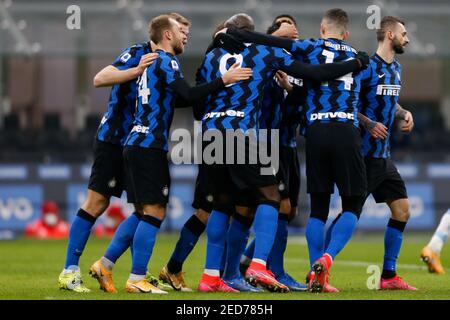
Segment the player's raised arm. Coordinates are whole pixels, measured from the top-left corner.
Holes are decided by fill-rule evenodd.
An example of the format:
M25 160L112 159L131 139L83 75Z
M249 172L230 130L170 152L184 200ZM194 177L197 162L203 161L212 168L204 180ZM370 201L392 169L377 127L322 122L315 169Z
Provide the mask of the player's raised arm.
M106 67L96 74L94 78L93 83L95 87L105 87L112 86L118 84L124 83L137 78L141 75L148 66L152 64L154 60L158 57L158 53L150 53L143 55L140 59L139 64L135 67L131 67L129 61L132 57L124 54L120 59L122 59L123 64L120 66L114 64Z
M290 52L291 52L294 46L295 41L290 39L274 36L252 31L231 27L226 29L226 33L244 42L248 42L265 45L273 47L277 47L282 48Z
M193 103L205 97L214 92L222 89L226 86L242 80L248 80L252 75L252 70L249 68L240 68L236 62L227 72L220 77L208 83L202 84L192 87L189 84L184 78L179 78L170 84L173 89L184 99L189 103Z
M349 61L315 65L308 64L293 60L286 65L286 59L282 59L279 68L292 76L304 79L308 79L321 82L322 81L326 81L338 78L348 73L360 71L368 66L369 58L367 54L363 52L358 52L356 59L349 60Z

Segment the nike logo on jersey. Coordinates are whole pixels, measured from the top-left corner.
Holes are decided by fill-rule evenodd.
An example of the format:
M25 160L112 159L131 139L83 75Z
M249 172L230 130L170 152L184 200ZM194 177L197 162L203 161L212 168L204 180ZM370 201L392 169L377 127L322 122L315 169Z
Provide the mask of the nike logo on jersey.
M382 75L378 74L378 78L380 79L384 77L386 75L384 74L380 74Z

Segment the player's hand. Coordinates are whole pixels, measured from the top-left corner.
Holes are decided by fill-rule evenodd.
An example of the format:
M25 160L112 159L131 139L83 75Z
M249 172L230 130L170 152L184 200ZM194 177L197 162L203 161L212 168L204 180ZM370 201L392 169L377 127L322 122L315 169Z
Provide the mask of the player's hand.
M299 37L297 28L293 25L285 22L280 25L279 29L275 31L272 35L280 37L288 38L293 39L298 39Z
M149 53L144 55L143 55L140 60L139 64L136 68L138 73L138 75L142 75L142 74L146 68L154 62L154 60L158 58L159 54L157 53Z
M289 81L289 76L284 72L279 70L275 75L277 81L280 86L287 91L290 92L292 91L293 87Z
M406 112L403 121L399 122L401 123L401 131L405 133L409 133L413 130L414 124L414 122L412 114L410 111L405 110Z
M235 54L242 52L246 47L243 42L242 42L238 40L232 36L225 33L218 33L214 40L214 47L220 47L224 49L230 53Z
M227 29L229 28L224 28L215 33L214 37L216 37L218 34L223 33L227 33Z
M222 80L225 85L227 85L240 81L244 80L248 80L252 75L252 69L250 68L242 68L240 67L240 63L236 62L228 69L228 71L224 74L222 76Z
M356 54L356 59L359 60L360 64L360 69L362 70L366 68L370 61L369 57L367 53L362 51L358 51L357 56Z
M366 125L366 128L369 132L373 138L378 139L386 139L388 134L387 127L383 125L383 124L379 122L371 121L370 123Z

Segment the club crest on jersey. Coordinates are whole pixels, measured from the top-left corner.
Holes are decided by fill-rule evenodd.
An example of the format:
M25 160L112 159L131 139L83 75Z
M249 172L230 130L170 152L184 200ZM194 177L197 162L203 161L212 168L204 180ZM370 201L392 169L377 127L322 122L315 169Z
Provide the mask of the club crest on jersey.
M163 196L166 196L164 197L168 196L169 192L169 189L167 185L163 187L162 192Z
M113 177L108 183L108 187L111 188L112 188L116 187L117 183L117 180Z
M177 62L175 60L171 60L171 63L172 69L177 71L179 70L179 66Z

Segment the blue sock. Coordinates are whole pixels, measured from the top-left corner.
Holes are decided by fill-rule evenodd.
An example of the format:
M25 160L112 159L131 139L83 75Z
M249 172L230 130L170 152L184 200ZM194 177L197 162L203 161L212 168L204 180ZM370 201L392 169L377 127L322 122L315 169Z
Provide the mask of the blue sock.
M331 239L329 244L326 250L327 255L328 254L334 259L337 255L345 246L351 238L354 230L356 227L358 220L357 216L351 212L347 211L342 213L341 217L339 219L336 223L331 233Z
M207 238L207 247L205 269L217 270L221 270L221 266L224 253L224 248L226 240L226 235L229 223L229 217L227 214L214 210L210 214L206 228Z
M250 244L249 244L245 250L244 255L251 260L253 258L255 246L255 240L254 238Z
M71 226L70 231L67 252L65 266L66 270L70 266L74 265L78 267L79 259L82 254L91 232L92 227L97 219L92 216L82 209L79 210Z
M332 231L335 225L339 218L340 218L341 214L339 214L333 221L329 227L326 232L325 241L325 247L324 245L325 251L328 248L331 238Z
M310 217L306 228L306 236L311 267L317 259L319 259L323 255L324 251L324 236L325 222L317 218Z
M108 247L104 255L104 257L111 261L115 263L120 256L131 246L135 232L140 221L140 219L137 213L134 213L131 215L120 224L115 233L113 238Z
M386 279L394 277L396 274L396 262L398 258L402 243L403 239L403 232L407 222L401 222L396 220L390 219L387 228L385 232L384 242L385 250L383 268L383 272L382 277Z
M174 273L178 273L182 270L182 266L184 262L195 246L200 236L204 231L206 227L205 224L194 215L192 215L186 222L183 227L180 233L180 237L178 241L170 259L167 265L169 272Z
M269 256L268 264L270 269L274 274L277 278L285 273L284 266L284 255L286 248L287 244L288 230L288 222L287 218L278 219L278 226L276 235L272 249Z
M266 204L260 204L257 208L254 221L255 239L255 247L254 252L253 259L259 259L267 262L269 255L273 245L275 236L277 231L278 215L278 209L273 206Z
M144 215L138 225L134 236L132 245L133 249L132 258L132 269L131 273L137 275L145 275L147 270L147 266L151 257L157 234L161 225L162 221L152 216Z
M243 220L246 218L240 217L237 218L239 219L233 218L227 233L227 253L226 266L224 274L224 279L232 280L240 275L239 266L241 257L244 251L249 237L250 231L251 221L237 221L239 220Z

